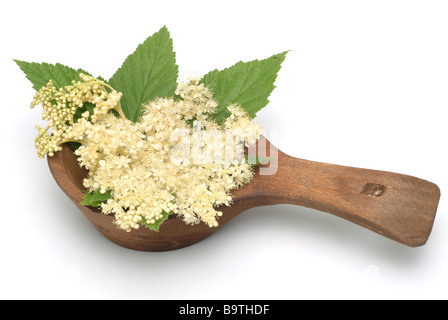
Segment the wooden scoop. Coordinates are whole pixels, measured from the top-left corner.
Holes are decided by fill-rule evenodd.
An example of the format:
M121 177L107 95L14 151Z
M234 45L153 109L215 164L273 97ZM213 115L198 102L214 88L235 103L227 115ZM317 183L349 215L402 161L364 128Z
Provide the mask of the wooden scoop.
M223 213L219 220L219 227L210 228L203 223L195 225L187 225L181 220L171 215L161 226L159 233L143 228L128 233L117 228L113 223L114 217L101 214L97 209L81 205L83 194L82 180L88 174L78 166L76 156L68 145L63 145L63 150L48 158L49 167L57 183L73 202L103 235L115 243L127 248L144 251L164 251L182 248L193 244L209 236L239 214L253 207L278 204L294 204L330 213L364 227L391 239L412 247L423 246L431 233L441 192L436 184L414 177L395 173L357 168L314 162L291 157L283 153L266 141L266 150L278 152L278 162L265 165L278 165L278 171L272 175L260 175L258 168L252 182L233 192L233 205L220 208Z

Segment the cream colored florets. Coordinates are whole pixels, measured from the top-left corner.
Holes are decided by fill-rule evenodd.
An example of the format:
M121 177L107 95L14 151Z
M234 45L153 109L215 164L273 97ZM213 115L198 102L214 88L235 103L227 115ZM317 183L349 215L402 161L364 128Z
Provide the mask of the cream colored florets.
M40 103L43 107L42 119L49 121L46 128L37 127L38 135L35 141L39 157L50 156L61 149L61 144L69 141L82 143L75 152L80 166L88 169L88 177L82 182L89 192L110 193L111 198L100 205L103 214L113 214L118 227L127 231L139 228L142 224L153 225L166 218L168 214L175 214L190 225L203 221L211 227L218 225L217 218L223 214L215 208L224 205L230 205L232 198L230 192L249 182L253 176L253 169L243 157L244 147L255 143L259 138L262 128L256 123L251 121L247 113L238 105L227 106L230 115L220 126L212 117L217 110L218 104L211 91L196 78L179 85L173 98L159 98L144 105L144 113L137 123L126 119L122 112L120 103L121 95L108 85L92 77L80 74L81 81L57 90L51 81L36 93L31 108ZM118 112L120 118L111 113L112 108ZM94 105L88 110L85 106L86 102Z
M36 94L31 105L31 109L40 104L43 106L42 119L48 121L47 127L43 128L37 126L38 134L35 140L35 145L37 150L38 156L42 158L47 154L51 156L56 152L61 150L60 144L66 141L74 122L74 116L79 108L83 107L85 103L91 103L95 105L94 114L90 115L88 110L82 114L83 119L91 117L91 121L95 122L97 118L113 109L121 112L121 108L118 107L121 94L113 90L109 93L106 89L106 85L102 82L90 76L79 74L82 81L74 82L73 80L72 85L57 89L50 80L47 85L41 88Z
M232 114L225 120L224 125L225 129L231 132L234 136L238 137L245 142L246 146L252 145L256 143L259 138L262 127L258 123L251 121L246 111L237 105L228 105L227 109Z
M139 122L136 123L107 114L100 116L94 124L85 119L81 119L74 125L70 133L71 137L82 142L82 146L74 152L79 156L79 164L89 169L89 176L84 181L84 186L91 191L100 190L101 194L111 190L112 198L102 205L102 212L106 214L114 214L116 223L122 229L129 231L139 228L143 219L148 224L155 224L166 213L176 214L187 223L197 223L202 220L211 227L218 225L217 219L222 213L215 208L221 205L229 205L232 199L230 191L249 182L253 176L253 168L243 159L234 158L229 161L211 161L208 143L203 141L196 146L193 145L197 135L205 135L210 130L221 133L223 138L229 133L239 135L236 139L240 149L245 143L254 143L259 137L259 125L251 121L244 110L235 105L229 107L229 112L233 115L220 127L208 117L215 112L218 105L209 90L194 80L187 83L179 85L176 98L157 99L145 105L145 111ZM179 149L189 151L181 161L173 161L173 150ZM224 159L225 152L224 143L219 152L215 150ZM194 126L190 124L195 119Z

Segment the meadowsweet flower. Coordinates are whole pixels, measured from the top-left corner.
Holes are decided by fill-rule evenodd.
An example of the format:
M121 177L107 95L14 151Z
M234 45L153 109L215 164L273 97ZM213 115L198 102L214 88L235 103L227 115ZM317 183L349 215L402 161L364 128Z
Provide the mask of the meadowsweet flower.
M210 145L218 140L199 140L198 145L192 146L198 137L205 137L210 130L221 135L218 139L231 135L232 146L244 147L244 143L251 143L259 139L259 125L251 121L242 108L236 105L228 107L234 117L219 127L211 118L218 105L209 89L195 80L179 85L176 94L179 98L160 98L147 103L140 121L136 123L115 116L109 113L98 113L94 123L89 122L85 116L77 121L67 135L72 139L82 142L82 146L75 151L80 165L88 169L90 173L82 184L92 192L99 190L104 193L111 190L112 198L102 204L101 209L104 214L114 214L117 227L127 231L138 229L143 221L147 224L155 224L167 214L175 214L189 224L194 224L202 221L212 227L218 226L218 217L223 214L216 207L232 204L231 190L238 188L249 182L253 176L253 169L245 160L224 159L226 144L219 144L220 149L212 148L221 158L210 152ZM172 161L172 151L178 147L187 152L183 161ZM190 125L193 118L195 126Z
M51 80L35 94L31 107L32 108L39 104L43 106L42 119L49 122L45 128L37 127L38 135L35 140L36 149L39 157L43 158L47 154L50 156L61 149L60 144L68 140L74 121L74 117L78 109L82 109L85 103L90 103L96 106L92 115L87 110L81 114L81 118L88 119L89 115L93 124L98 117L107 113L113 109L122 114L119 102L121 94L113 90L109 93L106 89L107 84L90 76L80 74L81 81L73 81L71 85L58 89L53 85L53 81Z
M237 105L231 103L227 108L230 113L230 115L226 120L224 124L225 128L231 132L234 136L238 137L245 142L245 146L254 145L259 138L260 134L263 130L261 126L258 123L251 121L246 111Z

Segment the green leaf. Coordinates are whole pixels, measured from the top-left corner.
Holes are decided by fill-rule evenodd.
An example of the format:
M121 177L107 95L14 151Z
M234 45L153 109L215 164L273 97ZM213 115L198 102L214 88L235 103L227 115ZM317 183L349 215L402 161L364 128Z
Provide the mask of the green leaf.
M111 192L110 190L103 194L101 193L99 189L97 190L96 190L94 194L93 194L91 198L91 202L104 202L111 198Z
M75 151L79 148L81 147L81 143L75 142L68 142L71 148Z
M74 123L77 123L80 118L82 118L82 114L87 111L89 111L89 119L87 120L91 121L91 116L93 115L94 111L94 109L96 106L88 102L85 102L82 107L78 107L76 110L75 114L73 115L73 119Z
M53 85L58 89L66 86L71 85L73 80L78 81L80 80L79 75L81 73L88 75L90 74L80 68L76 70L58 63L56 65L45 63L32 63L18 60L14 60L27 77L31 82L33 84L33 88L37 91L44 86L50 81L48 80L53 80Z
M94 193L90 193L89 191L83 191L84 195L83 201L79 204L95 207L97 207L101 206L101 203L105 202L112 197L111 192L112 191L107 191L106 193L102 194L101 195L100 189L94 191Z
M108 82L116 90L123 93L121 100L121 105L123 112L128 119L132 121L137 122L143 113L143 104L157 97L169 97L174 95L177 86L178 68L175 59L175 54L173 50L173 43L167 28L163 27L156 33L145 40L125 61Z
M245 155L246 162L251 165L256 166L262 164L266 164L273 159L270 158L262 157L251 155Z
M169 214L165 212L162 212L162 218L158 220L153 224L148 223L148 221L142 216L141 224L147 228L154 231L158 231L160 226L169 216Z
M92 194L90 193L87 190L82 192L84 193L83 201L80 202L81 205L90 205L91 201Z
M241 105L249 114L251 118L255 117L256 113L267 105L269 101L268 98L275 87L274 84L275 80L288 51L275 55L263 60L255 60L248 62L239 62L233 66L220 71L216 70L211 71L202 78L201 82L209 86L214 93L214 97L219 103L218 109L217 113L213 116L214 120L220 123L230 115L226 108L229 104L234 103Z

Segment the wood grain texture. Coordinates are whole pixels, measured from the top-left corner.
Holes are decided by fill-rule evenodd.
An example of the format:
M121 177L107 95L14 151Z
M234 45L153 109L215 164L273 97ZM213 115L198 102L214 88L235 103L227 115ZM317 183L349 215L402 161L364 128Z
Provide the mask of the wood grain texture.
M291 157L278 150L278 170L274 175L260 175L257 168L253 181L242 188L233 192L233 204L229 207L222 207L223 215L219 220L219 228L210 228L202 223L192 226L172 216L160 226L160 230L156 232L143 228L128 233L117 228L113 223L114 218L100 213L97 209L80 205L83 195L82 179L86 176L86 172L78 167L76 157L69 146L64 145L63 150L48 158L49 167L57 183L72 201L103 235L117 244L127 248L144 251L164 251L182 248L193 244L206 238L229 221L243 212L253 207L280 204L294 204L330 213L364 227L372 231L411 247L423 246L427 241L433 226L440 197L440 190L435 184L415 177L389 172L356 168L315 162ZM267 142L267 150L277 150Z

